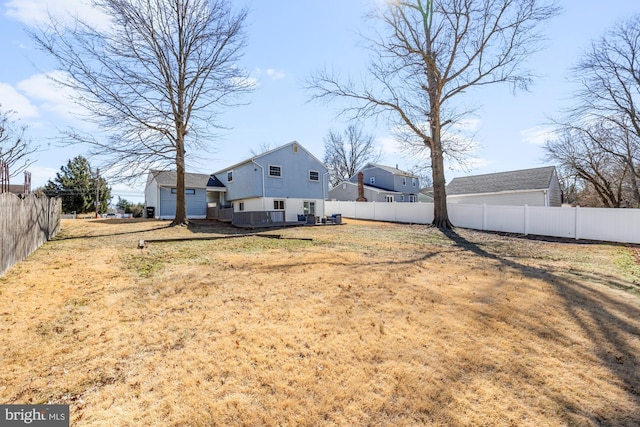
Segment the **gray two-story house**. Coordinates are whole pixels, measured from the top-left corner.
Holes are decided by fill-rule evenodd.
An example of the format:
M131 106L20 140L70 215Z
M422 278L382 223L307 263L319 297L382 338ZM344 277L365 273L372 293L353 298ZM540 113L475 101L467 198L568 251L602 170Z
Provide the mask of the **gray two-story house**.
M360 171L363 175L363 187L362 192L366 201L373 202L417 202L417 196L420 188L418 176L399 169L378 164L370 163L363 167ZM340 183L329 191L329 200L352 201L357 200L359 196L358 183L358 173L348 180Z
M237 213L248 212L279 213L286 223L299 221L301 215L324 216L324 202L328 193L328 171L324 164L298 143L294 141L221 170L213 174L219 191L215 204L227 209L232 208L235 222L240 217ZM216 191L215 187L209 186L209 193ZM216 199L210 195L210 201Z

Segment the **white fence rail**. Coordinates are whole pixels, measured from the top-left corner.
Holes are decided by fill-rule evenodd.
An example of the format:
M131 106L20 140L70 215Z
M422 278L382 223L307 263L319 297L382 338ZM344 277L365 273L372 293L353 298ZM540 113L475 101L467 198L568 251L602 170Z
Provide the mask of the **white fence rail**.
M455 226L480 230L496 231L546 236L640 244L640 209L611 209L603 208L508 206L477 205L450 203L448 207L449 217ZM347 218L365 219L394 222L428 224L433 221L433 203L389 203L325 201L325 213L329 215L338 213Z

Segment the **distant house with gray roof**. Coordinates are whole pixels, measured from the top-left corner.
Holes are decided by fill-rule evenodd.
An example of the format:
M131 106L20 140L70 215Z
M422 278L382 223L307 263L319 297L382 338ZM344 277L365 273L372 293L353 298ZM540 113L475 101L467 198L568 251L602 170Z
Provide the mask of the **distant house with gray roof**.
M545 167L455 178L446 187L447 201L451 203L501 205L524 206L544 206L548 207L561 206L562 202L562 193L555 166L547 166Z
M372 163L368 163L359 172L363 172L363 193L368 202L418 202L417 197L419 188L419 178L414 174L393 167ZM329 200L350 201L355 201L358 197L358 173L347 180L340 183L329 191Z

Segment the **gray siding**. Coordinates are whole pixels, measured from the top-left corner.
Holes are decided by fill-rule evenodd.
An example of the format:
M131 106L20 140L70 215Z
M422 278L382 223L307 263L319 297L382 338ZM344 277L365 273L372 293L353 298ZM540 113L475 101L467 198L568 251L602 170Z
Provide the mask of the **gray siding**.
M358 196L357 184L346 182L347 183L342 183L330 190L329 195L329 200L348 201L355 201ZM395 192L375 189L365 186L364 189L364 196L367 200L367 202L386 202L386 196L393 196L395 202L402 202L402 195ZM409 195L405 193L405 202L409 202Z
M297 151L293 150L294 144L288 144L280 148L257 157L252 161L246 162L216 174L216 176L228 189L226 197L227 201L233 201L261 197L286 198L324 199L327 194L326 181L327 168L304 150L301 146L297 145ZM281 170L281 177L274 177L269 175L269 166L279 166ZM309 181L309 170L318 172L318 181ZM233 170L233 182L228 182L227 175L228 170Z
M206 216L206 210L207 206L205 189L195 189L195 195L186 195L186 201L187 217L191 217ZM174 217L176 208L176 195L171 193L171 188L167 187L160 187L160 211L155 213L157 216L164 217Z
M265 181L265 196L270 197L322 199L326 196L326 190L324 190L327 169L314 158L308 155L306 151L299 146L295 153L292 145L287 145L280 150L274 151L255 160L264 167ZM269 165L277 166L281 166L281 177L273 177L269 176ZM309 181L309 170L318 172L319 181Z
M221 173L215 175L227 188L226 200L231 201L258 197L262 197L262 172L261 168L252 162L248 162L236 166ZM230 183L227 178L229 171L233 171L233 178Z
M562 206L562 193L561 189L557 175L554 170L551 182L548 195L549 199L549 207L558 207Z
M361 170L363 172L364 184L390 190L394 189L395 187L394 175L386 171L376 167L369 165ZM357 183L357 175L355 175L348 180L351 182ZM375 178L375 183L371 183L371 177Z

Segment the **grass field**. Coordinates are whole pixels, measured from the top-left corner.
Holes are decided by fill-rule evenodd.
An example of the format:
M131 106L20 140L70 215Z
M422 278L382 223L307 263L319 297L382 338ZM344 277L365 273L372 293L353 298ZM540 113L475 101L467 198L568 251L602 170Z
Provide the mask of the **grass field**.
M169 229L166 222L147 220L64 220L61 233L0 279L0 403L69 403L72 426L354 425L531 426L631 426L640 425L640 251L634 247L583 242L546 241L463 230L447 235L428 227L347 220L343 226L305 227L264 232L284 239L240 235L242 230L205 223ZM139 239L192 238L184 241L151 241L145 249L137 249Z

